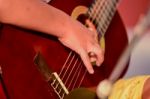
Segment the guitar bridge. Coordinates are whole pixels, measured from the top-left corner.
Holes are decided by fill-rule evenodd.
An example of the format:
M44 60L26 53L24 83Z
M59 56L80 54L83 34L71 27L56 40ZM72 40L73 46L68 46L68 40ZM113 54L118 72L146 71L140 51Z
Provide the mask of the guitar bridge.
M40 53L41 52L38 52L35 57L34 59L34 63L37 65L38 69L45 78L45 79L51 86L54 90L57 95L58 95L60 99L63 99L65 95L69 94L69 91L68 90L62 81L59 76L56 72L53 72L49 69L47 64L44 58Z
M51 86L54 90L57 95L58 95L60 99L63 99L64 96L69 94L69 91L68 90L61 79L60 79L59 75L55 72L53 73L52 74L50 78L51 78L50 82L51 80Z

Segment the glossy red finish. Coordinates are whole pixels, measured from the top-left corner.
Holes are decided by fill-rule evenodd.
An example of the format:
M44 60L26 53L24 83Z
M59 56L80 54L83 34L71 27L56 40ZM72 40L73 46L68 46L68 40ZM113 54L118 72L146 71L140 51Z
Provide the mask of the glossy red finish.
M51 90L48 86L47 82L45 81L35 65L33 61L35 55L37 51L40 51L45 58L50 68L54 71L59 72L65 61L70 51L70 50L62 45L55 37L46 35L42 35L41 33L35 34L35 32L23 29L17 27L4 24L0 32L1 32L0 39L0 64L2 67L3 72L3 76L10 98L11 99L58 99L53 94L53 90ZM126 46L128 42L126 32L123 24L118 13L116 13L106 34L106 47L105 60L101 67L94 67L95 69L95 74L93 75L87 74L81 86L84 87L88 87L95 86L103 79L109 76L125 46ZM52 5L66 12L66 13L71 14L72 11L76 6L81 5L89 6L92 2L92 0L52 0L51 5ZM83 72L85 69L83 65L83 67ZM78 78L81 79L81 77Z

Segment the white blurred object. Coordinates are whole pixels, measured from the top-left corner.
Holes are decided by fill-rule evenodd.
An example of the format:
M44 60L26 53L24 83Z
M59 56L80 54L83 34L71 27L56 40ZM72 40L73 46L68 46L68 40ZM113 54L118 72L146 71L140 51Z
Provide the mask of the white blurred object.
M112 84L108 79L107 81L106 79L102 81L97 87L96 92L98 93L96 93L98 97L100 97L102 99L106 99L107 97L107 95L108 97L111 92L112 88Z

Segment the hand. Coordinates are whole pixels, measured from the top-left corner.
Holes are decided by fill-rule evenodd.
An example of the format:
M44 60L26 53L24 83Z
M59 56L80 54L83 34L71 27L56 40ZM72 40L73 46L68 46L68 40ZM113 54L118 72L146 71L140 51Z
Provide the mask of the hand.
M64 45L70 48L79 54L85 65L87 69L90 73L93 73L94 72L92 67L91 63L90 63L93 58L89 57L88 54L89 53L91 52L95 54L95 59L98 66L102 63L103 59L103 53L98 43L97 38L97 34L94 32L89 30L83 25L77 21L72 19L70 19L72 18L62 11L41 1L42 0L33 0L30 2L31 0L20 0L22 1L14 0L2 0L3 2L1 6L0 7L0 12L1 12L0 16L0 20L1 22L14 25L29 29L38 31L43 33L47 33L47 34L56 36ZM38 11L38 13L35 13L35 11ZM12 13L13 11L13 14L9 14ZM17 6L20 5L22 6ZM56 28L57 26L57 30Z
M66 46L70 48L80 55L80 56L83 61L83 62L85 65L89 73L93 74L94 72L91 62L92 60L93 62L93 57L89 57L88 53L92 52L92 53L96 54L94 56L94 60L96 61L96 65L99 66L100 66L103 61L104 57L102 49L101 49L99 44L98 42L96 30L92 27L88 21L87 20L88 25L89 23L90 29L87 28L79 22L75 20L71 19L67 21L71 22L70 23L66 28L65 26L66 30L65 33L62 33L62 36L58 38L62 44L63 43ZM92 32L91 30L92 28Z

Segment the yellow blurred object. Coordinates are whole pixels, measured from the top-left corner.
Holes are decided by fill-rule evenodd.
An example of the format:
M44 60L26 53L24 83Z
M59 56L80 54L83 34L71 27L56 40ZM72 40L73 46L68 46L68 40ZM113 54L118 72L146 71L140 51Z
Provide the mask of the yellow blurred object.
M142 93L145 81L150 77L150 76L146 75L144 76L139 76L132 78L125 80L127 79L122 79L116 82L113 86L112 92L108 99L142 99Z

